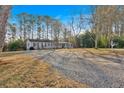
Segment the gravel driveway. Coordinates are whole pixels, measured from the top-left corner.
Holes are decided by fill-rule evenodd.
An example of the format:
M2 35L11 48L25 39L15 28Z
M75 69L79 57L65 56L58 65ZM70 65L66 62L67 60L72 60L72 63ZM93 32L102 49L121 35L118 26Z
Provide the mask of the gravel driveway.
M32 55L36 58L44 60L49 63L52 64L53 67L59 71L59 72L72 79L80 82L85 83L92 87L103 88L120 87L124 87L124 56L122 55L118 56L112 55L97 55L93 54L88 51L84 49L85 50L80 51L66 50L47 50L37 51L30 54Z

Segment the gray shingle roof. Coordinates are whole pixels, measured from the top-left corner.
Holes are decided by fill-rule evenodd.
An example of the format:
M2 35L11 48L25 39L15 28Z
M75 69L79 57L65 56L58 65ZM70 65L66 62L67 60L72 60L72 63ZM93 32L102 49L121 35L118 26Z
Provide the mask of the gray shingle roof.
M29 41L34 42L54 42L52 40L46 39L28 39Z

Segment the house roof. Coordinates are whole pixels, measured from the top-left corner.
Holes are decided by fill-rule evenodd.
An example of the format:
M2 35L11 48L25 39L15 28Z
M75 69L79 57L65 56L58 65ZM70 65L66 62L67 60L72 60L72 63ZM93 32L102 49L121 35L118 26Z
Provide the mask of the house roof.
M68 43L72 44L69 42L59 42L60 44L64 44Z
M46 39L28 39L29 41L34 42L54 42L52 40Z

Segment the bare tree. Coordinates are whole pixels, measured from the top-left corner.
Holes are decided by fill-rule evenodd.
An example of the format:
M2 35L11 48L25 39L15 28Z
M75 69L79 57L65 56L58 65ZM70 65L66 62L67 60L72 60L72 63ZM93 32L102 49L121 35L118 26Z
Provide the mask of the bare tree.
M37 38L40 39L41 39L41 38L42 26L41 28L42 24L42 16L38 16L37 19Z
M93 7L92 8L91 23L92 23L91 26L92 24L91 29L92 31L95 35L95 41L94 39L95 43L95 48L98 48L98 40L99 40L101 36L105 36L108 40L108 44L109 43L108 45L110 46L110 44L113 34L114 30L113 32L114 22L118 23L117 22L117 19L115 22L115 18L114 15L115 17L117 13L116 12L117 7L115 6L95 6Z
M71 30L73 34L73 39L75 48L76 47L78 47L77 42L77 37L84 28L84 17L82 13L82 12L81 10L78 16L74 15L71 16L71 19L69 23Z
M3 5L0 5L0 52L1 52L4 45L4 43L6 31L7 20L9 15L9 13L11 6L5 5L1 6Z
M44 20L46 24L46 39L48 39L48 34L49 36L48 32L49 34L49 28L51 21L51 17L49 16L44 16Z
M61 24L58 20L54 20L53 23L53 34L54 36L53 37L56 45L58 48L58 43L59 41L61 28Z
M11 35L11 39L13 42L16 38L17 31L16 24L12 23L14 24L9 24L10 31Z

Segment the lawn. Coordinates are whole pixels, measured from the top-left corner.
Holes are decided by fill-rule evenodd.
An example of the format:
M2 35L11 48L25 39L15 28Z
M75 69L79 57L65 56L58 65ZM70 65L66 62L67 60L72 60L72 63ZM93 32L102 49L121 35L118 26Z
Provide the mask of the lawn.
M28 56L24 54L20 54L14 55L11 54L11 56L5 56L0 57L0 87L12 87L17 88L24 87L36 87L40 88L47 87L79 87L88 87L88 85L84 84L82 84L78 82L71 80L58 72L54 69L53 69L51 65L47 63L40 60L40 61L36 59L32 58L32 56Z
M17 52L9 52L1 53L0 56L0 87L12 87L16 88L25 87L36 87L40 88L53 87L57 88L57 87L61 88L70 87L76 88L74 87L82 88L86 87L90 87L89 85L75 81L70 78L67 78L64 74L59 72L49 64L41 59L39 61L36 57L35 59L35 55L38 56L40 55L36 52L30 52L36 54L34 55L32 56L23 51L19 52L19 51ZM122 49L114 49L114 51L113 51L110 49L102 49L84 48L79 48L75 49L58 49L57 48L56 53L59 53L65 55L65 52L75 54L71 57L75 57L77 53L79 54L78 56L80 57L86 56L82 59L89 57L90 59L90 57L95 55L101 57L105 55L113 55L114 57L119 55L123 55L124 54L124 50ZM102 66L97 64L97 63L101 63L96 61L95 61L94 64L98 65L96 66ZM106 61L106 63L112 63L112 67L113 66L113 62ZM78 66L78 64L74 64L71 66ZM100 64L104 64L106 68L105 62L104 62ZM84 63L88 64L89 63L83 62L82 64ZM74 62L70 62L71 64ZM66 66L68 65L69 66L67 63ZM97 59L92 59L95 60ZM52 56L54 56L53 54ZM61 57L60 55L59 57ZM89 64L88 66L90 66ZM109 66L108 64L107 66ZM84 66L83 68L85 68ZM82 76L81 78L83 78Z

